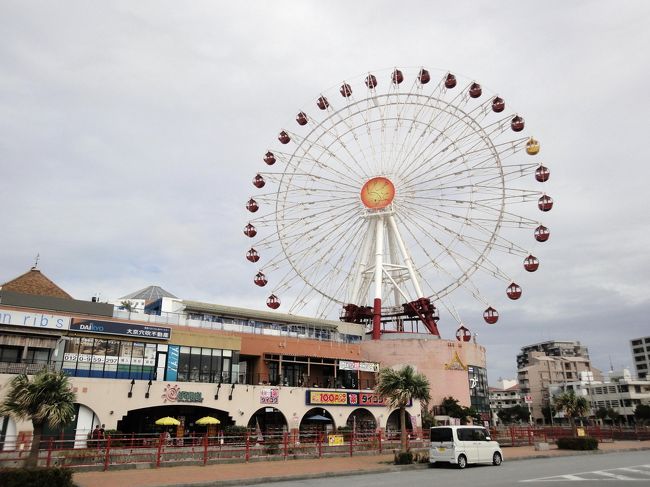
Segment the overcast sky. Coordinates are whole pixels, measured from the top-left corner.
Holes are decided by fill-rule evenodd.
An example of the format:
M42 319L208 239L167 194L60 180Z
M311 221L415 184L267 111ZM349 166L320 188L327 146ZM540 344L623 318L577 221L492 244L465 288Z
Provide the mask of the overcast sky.
M499 307L508 313L493 327L477 322L478 340L487 347L490 380L516 376L515 356L522 345L553 339L575 339L587 346L597 368L633 366L628 340L650 334L650 225L647 190L650 166L647 154L650 102L647 85L650 78L650 1L379 1L113 2L0 0L0 152L2 201L0 283L27 271L40 253L39 269L76 298L114 299L154 283L182 298L263 309L265 297L252 285L250 265L242 258L248 244L241 230L247 219L244 203L252 193L251 178L260 168L260 156L301 106L344 79L393 66L425 66L464 74L503 96L535 126L535 136L543 141L543 158L553 171L549 190L557 204L548 218L553 235L540 253L543 264L530 281L521 300ZM442 336L452 338L457 324L440 322Z

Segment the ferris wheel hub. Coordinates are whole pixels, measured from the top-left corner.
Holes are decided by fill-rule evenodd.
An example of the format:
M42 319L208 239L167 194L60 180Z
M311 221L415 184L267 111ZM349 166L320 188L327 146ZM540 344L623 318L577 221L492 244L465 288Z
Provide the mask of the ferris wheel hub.
M381 209L390 205L395 197L395 187L391 181L387 178L382 176L372 178L365 183L362 188L360 194L361 200L365 207L369 209Z

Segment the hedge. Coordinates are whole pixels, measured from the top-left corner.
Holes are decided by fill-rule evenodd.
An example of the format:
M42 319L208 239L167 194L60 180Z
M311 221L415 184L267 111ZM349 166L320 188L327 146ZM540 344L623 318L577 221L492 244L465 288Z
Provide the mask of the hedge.
M559 438L556 443L559 449L574 450L594 450L598 449L598 440L592 437L588 437L569 437Z
M4 487L74 487L75 485L72 480L72 470L63 468L21 468L19 469L0 469L0 485Z

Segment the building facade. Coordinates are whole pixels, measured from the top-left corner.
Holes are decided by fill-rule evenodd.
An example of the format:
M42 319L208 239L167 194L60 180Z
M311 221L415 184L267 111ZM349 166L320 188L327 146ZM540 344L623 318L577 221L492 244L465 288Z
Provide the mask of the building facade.
M649 377L648 374L650 367L650 336L638 338L630 340L632 356L633 356L636 374L639 379L645 379Z
M502 410L511 408L517 406L526 406L526 404L520 390L520 387L516 379L499 379L495 387L489 387L489 400L493 424L498 424L500 421L497 414Z
M591 366L587 348L583 346L577 341L548 341L523 347L517 357L518 375L517 379L520 387L521 394L530 398L530 408L533 421L539 424L552 421L547 411L553 395L552 384L565 384L581 380L586 377L590 377L594 381L602 381L602 373Z
M77 397L76 421L65 432L77 435L79 447L85 444L86 435L98 424L127 433L153 432L155 419L169 415L180 420L179 432L196 430L195 420L206 415L217 417L223 426L234 425L265 430L302 431L316 426L311 417L326 417L328 429L350 426L393 433L399 429L399 411L389 409L374 391L378 369L410 364L429 378L432 386L432 404L439 404L444 397L452 395L463 405L481 405L489 412L484 348L478 344L444 340L432 336L401 333L383 335L381 340L369 340L363 325L190 301L165 295L145 304L145 308L75 300L58 292L47 295L39 284L17 292L13 281L0 289L0 396L15 373L33 373L43 368L62 369L69 375ZM0 417L0 434L4 438L27 438L31 433L31 424ZM413 403L407 410L407 427L421 435L421 405ZM47 283L38 270L34 269L20 278ZM12 448L11 441L3 441L4 448Z

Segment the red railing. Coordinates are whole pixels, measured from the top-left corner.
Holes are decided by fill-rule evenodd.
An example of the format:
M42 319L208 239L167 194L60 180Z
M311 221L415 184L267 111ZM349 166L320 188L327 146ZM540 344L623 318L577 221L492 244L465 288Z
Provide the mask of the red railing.
M292 459L380 453L386 450L400 447L399 437L386 439L381 432L348 432L334 433L314 432L258 434L253 430L240 435L226 436L188 436L177 438L169 438L163 434L133 435L112 435L103 439L89 439L77 437L52 437L42 440L38 465L49 466L62 466L74 468L90 468L107 470L112 466L128 464L146 464L153 467L177 464L202 464L238 461L256 461L272 459ZM0 450L0 467L20 467L29 453L30 444L20 443L20 448ZM428 439L409 439L409 446L415 448L428 448ZM4 438L3 446L18 446L18 442L11 438Z

